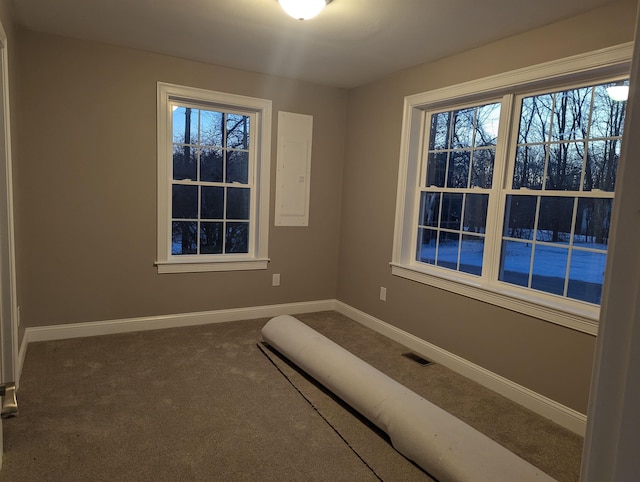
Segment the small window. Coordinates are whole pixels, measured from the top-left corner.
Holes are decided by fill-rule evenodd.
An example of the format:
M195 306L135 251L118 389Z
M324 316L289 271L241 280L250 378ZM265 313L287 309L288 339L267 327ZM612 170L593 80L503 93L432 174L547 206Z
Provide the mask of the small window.
M165 84L158 84L158 272L211 271L266 268L267 258L270 129L271 101Z
M487 212L489 193L492 187L498 127L501 103L491 103L478 106L432 114L429 125L429 145L425 161L424 187L420 188L419 201L420 205L418 222L417 261L476 275L481 275L486 231Z

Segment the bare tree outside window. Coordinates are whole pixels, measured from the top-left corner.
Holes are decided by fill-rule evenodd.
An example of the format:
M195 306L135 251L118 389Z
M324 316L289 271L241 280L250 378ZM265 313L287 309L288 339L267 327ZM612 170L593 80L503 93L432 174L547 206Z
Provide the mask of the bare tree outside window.
M247 185L249 181L250 118L246 115L177 105L173 111L173 176L172 203L172 255L242 253L248 253L250 189L240 189L237 185Z
M600 302L616 176L624 123L625 103L612 99L605 90L610 84L601 84L522 98L512 181L512 194L507 196L501 261L500 280L596 304ZM527 195L520 195L517 190L525 190ZM538 191L540 195L532 196L530 191Z

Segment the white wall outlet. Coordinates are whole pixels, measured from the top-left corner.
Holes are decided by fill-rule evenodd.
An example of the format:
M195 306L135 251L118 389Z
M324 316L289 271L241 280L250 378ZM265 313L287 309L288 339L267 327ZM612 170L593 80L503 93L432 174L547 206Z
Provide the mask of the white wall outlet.
M277 274L273 274L272 277L272 286L280 286L280 275L279 273Z
M382 301L386 301L387 291L386 287L380 287L380 300Z

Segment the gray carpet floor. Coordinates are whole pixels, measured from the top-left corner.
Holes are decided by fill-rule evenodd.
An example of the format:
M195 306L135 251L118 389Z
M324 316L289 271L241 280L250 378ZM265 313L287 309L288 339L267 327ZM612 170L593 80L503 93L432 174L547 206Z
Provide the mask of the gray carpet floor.
M264 319L29 344L18 395L20 416L4 422L4 461L0 481L150 481L271 480L394 481L431 480L427 474L395 451L383 435L277 355L259 349L260 330L268 320ZM412 390L471 425L560 481L578 481L582 438L436 363L424 367L401 355L409 350L335 312L298 315L299 319Z

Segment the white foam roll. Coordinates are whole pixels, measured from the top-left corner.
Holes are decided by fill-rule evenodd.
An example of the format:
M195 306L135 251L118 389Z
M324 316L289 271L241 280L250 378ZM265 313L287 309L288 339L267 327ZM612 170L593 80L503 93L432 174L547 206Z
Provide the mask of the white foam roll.
M549 481L555 480L546 474L475 429L408 389L292 316L282 315L271 319L262 329L262 339L386 433L389 437L394 448L440 481L508 482Z

